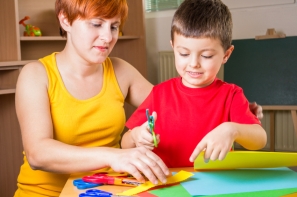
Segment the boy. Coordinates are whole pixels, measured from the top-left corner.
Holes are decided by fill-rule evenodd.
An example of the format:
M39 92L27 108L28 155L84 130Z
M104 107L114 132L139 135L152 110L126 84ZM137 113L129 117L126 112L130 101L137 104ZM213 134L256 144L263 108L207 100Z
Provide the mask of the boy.
M264 148L267 139L265 130L261 127L260 122L249 110L249 104L241 88L233 84L226 83L216 78L221 65L226 63L234 48L231 44L232 38L232 18L227 6L219 0L185 0L176 11L173 18L171 29L171 44L174 52L176 69L181 77L174 78L155 86L150 94L128 121L126 125L130 130L124 135L121 143L123 148L129 148L137 146L144 146L153 150L153 139L147 127L146 110L155 111L153 115L156 121L156 113L159 117L155 124L155 133L160 136L161 140L154 152L161 157L168 167L182 167L193 166L193 160L205 149L205 160L222 160L231 148L234 141L240 144L247 149L252 150Z

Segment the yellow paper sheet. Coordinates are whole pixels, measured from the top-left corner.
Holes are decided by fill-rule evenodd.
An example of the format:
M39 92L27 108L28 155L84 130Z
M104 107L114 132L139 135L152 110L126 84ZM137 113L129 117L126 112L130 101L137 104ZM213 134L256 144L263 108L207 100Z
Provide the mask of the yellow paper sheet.
M294 193L287 195L281 197L297 197L297 193Z
M208 164L204 162L204 152L199 155L196 159L194 163L194 170L219 170L226 169L249 168L265 168L284 167L297 166L297 153L285 152L271 152L249 151L232 151L227 154L224 160L220 161L219 160L213 161L209 160Z
M140 185L136 187L125 191L121 193L116 194L118 195L122 195L129 196L137 194L150 189L157 186L164 185L164 184L160 182L156 185L155 185L149 181L144 182L146 183ZM195 174L188 172L184 171L180 171L174 175L167 178L167 184L171 184L181 182L189 178Z

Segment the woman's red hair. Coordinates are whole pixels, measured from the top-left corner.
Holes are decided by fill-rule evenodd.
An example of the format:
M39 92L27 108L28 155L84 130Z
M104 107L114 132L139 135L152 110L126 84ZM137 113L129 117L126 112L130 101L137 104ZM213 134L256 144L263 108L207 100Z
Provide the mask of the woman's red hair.
M56 14L57 18L61 12L64 14L71 26L72 22L78 18L83 19L89 19L95 17L107 18L112 18L116 16L121 16L121 24L123 25L127 17L128 13L128 8L126 0L56 0L55 6ZM61 36L66 37L66 32L60 27L60 32Z

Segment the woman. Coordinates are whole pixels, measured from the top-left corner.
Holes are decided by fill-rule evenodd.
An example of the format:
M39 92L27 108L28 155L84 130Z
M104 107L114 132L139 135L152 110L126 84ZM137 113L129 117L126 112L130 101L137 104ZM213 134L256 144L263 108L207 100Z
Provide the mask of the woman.
M125 120L125 115L123 106L125 101L135 106L139 105L149 93L152 86L136 69L126 62L118 58L108 58L118 38L119 27L126 19L128 9L126 0L56 0L56 14L60 23L62 35L67 37L66 45L62 52L52 54L37 61L28 64L23 68L18 80L16 95L16 109L21 128L24 151L24 161L18 179L18 189L14 196L58 196L71 173L91 171L109 167L118 172L124 171L131 174L140 181L144 181L142 173L152 182L157 183L158 179L165 183L169 171L160 158L150 151L143 148L124 150L119 149L120 135L124 128Z

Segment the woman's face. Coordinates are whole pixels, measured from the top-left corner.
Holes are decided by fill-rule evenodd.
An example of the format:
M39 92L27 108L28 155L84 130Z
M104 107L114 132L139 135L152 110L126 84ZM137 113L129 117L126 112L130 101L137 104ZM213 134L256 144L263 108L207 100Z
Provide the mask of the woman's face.
M108 19L101 18L93 18L84 20L78 19L73 22L68 32L67 39L74 48L77 53L87 61L91 63L101 63L108 57L117 41L119 32L120 21L120 17L116 17Z

